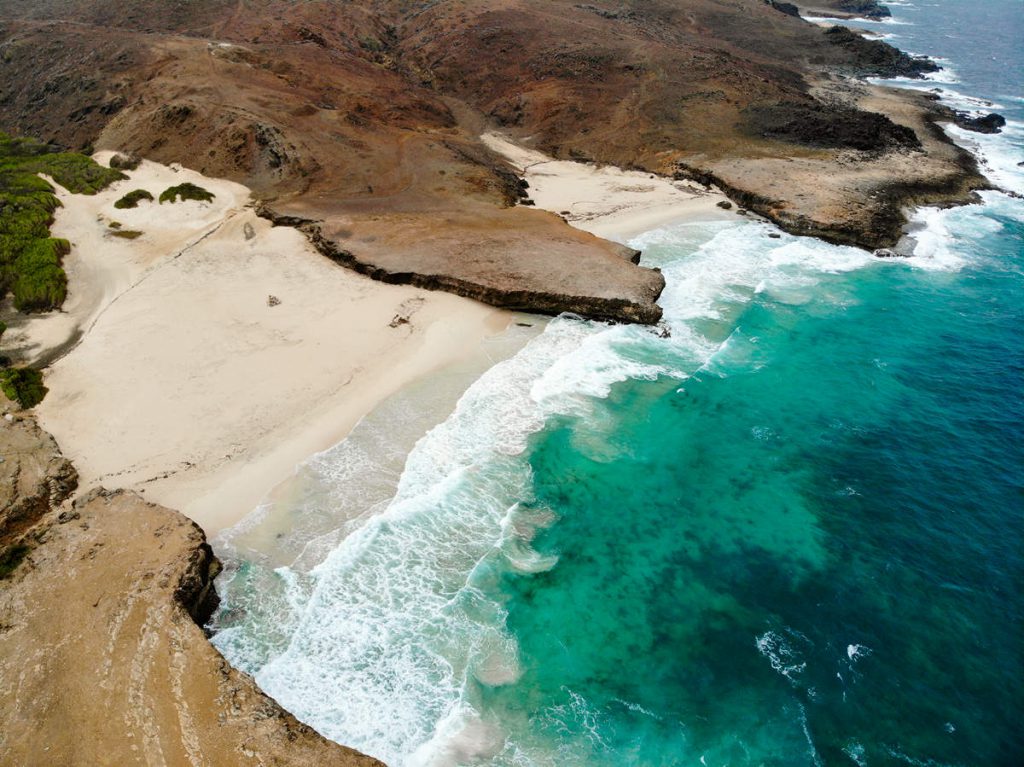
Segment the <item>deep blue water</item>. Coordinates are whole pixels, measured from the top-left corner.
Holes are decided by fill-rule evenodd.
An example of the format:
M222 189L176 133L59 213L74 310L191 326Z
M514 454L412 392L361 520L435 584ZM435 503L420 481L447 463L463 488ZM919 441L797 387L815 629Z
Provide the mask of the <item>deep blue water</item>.
M768 238L771 226L753 222L690 224L649 232L634 243L667 275L664 304L670 339L636 327L609 327L560 317L515 357L492 368L466 393L453 416L429 433L410 454L391 505L310 563L309 551L282 569L239 556L216 643L288 708L330 736L399 765L1020 765L1024 758L1024 203L993 191L977 206L919 212L915 258L883 260L806 238ZM869 24L906 50L943 56L959 82L928 83L965 108L985 98L1012 121L1000 137L954 134L976 148L995 182L1024 192L1024 58L1020 0L894 4L895 23ZM343 444L313 465L330 505L329 478L354 456Z

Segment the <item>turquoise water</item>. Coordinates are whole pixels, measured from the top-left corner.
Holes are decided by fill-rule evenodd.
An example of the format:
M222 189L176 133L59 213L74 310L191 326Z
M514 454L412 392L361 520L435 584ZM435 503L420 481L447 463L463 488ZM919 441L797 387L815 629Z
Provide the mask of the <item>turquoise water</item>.
M669 227L638 238L648 263L664 269L667 339L650 330L557 319L515 356L493 367L466 392L452 416L418 440L392 488L380 477L361 501L337 482L350 466L375 466L373 439L345 443L311 463L309 482L319 488L317 514L298 511L288 520L295 552L270 558L240 550L230 534L219 545L232 567L215 643L288 708L329 736L399 765L1019 765L1024 753L1024 203L992 191L980 205L917 214L915 258L879 261L862 252L777 233L766 223L735 221ZM1013 124L1001 137L971 137L995 181L1024 191L1024 114L1013 2L946 3L894 5L901 46L949 57L960 84L942 84L949 100L977 96L996 101ZM985 8L999 32L986 37ZM331 524L331 498L345 523Z

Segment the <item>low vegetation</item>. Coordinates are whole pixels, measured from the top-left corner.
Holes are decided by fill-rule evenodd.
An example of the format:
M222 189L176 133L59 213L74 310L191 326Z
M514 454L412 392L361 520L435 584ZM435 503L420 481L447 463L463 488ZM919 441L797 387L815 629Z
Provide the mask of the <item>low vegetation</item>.
M153 202L154 198L151 193L143 189L137 189L128 193L114 203L114 207L118 209L123 209L136 208L140 202L144 200Z
M15 307L21 312L42 311L58 308L66 297L67 277L60 263L71 247L66 240L51 237L49 231L54 212L60 204L51 185L36 174L45 173L73 193L94 194L117 180L125 178L119 171L101 166L82 154L58 151L52 146L32 139L16 138L0 133L0 298L13 293Z
M0 371L0 388L9 399L17 402L25 409L33 407L43 400L48 390L43 383L42 373L38 370L31 368L11 368Z
M211 202L214 198L214 194L192 183L186 182L178 185L170 187L160 194L159 201L162 205L165 202L174 203L178 201L193 200L205 202Z
M7 578L21 563L31 550L29 546L22 544L16 544L3 551L0 555L0 579Z
M110 236L116 237L121 239L132 240L136 239L144 233L136 230L124 230L120 229L109 232Z
M109 159L109 166L114 169L121 170L133 170L137 168L141 162L141 158L134 154L128 153L116 153Z

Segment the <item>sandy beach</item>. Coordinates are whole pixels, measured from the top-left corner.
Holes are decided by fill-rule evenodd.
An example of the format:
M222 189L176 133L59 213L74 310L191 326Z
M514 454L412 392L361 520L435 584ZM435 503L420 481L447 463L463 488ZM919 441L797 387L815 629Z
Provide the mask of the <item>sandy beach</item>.
M536 207L557 213L573 226L601 237L622 242L644 232L673 222L730 218L736 215L735 208L726 211L717 205L729 199L722 194L686 180L675 181L643 172L579 162L556 160L540 152L515 143L496 132L480 136L487 146L507 159L530 185L528 191Z
M65 311L31 318L10 331L17 346L29 358L59 357L45 372L50 394L38 408L39 422L53 434L81 472L83 493L96 485L136 489L149 499L181 510L212 533L244 516L304 458L337 442L378 402L408 382L475 349L481 339L502 329L513 315L452 295L379 284L330 262L311 248L301 233L260 220L249 207L246 187L146 161L124 181L94 197L59 192L63 204L52 231L75 245L66 261L70 287ZM214 202L142 203L135 210L116 210L112 204L129 190L143 188L155 195L186 180L215 193ZM114 231L142 231L136 239L119 239Z
M241 519L310 456L337 443L375 406L411 381L472 354L484 339L504 329L515 315L444 293L377 283L324 259L296 229L273 226L251 210L249 189L233 182L209 178L180 167L144 162L129 178L93 197L65 193L52 232L74 243L66 262L71 290L63 311L19 321L8 333L23 357L50 365L45 376L51 393L38 408L40 424L54 435L82 475L82 491L98 485L135 489L155 502L181 510L213 534ZM611 168L556 161L491 134L486 140L525 174L537 207L563 213L575 227L618 240L671 221L736 215L716 206L724 197L694 185ZM215 193L213 202L141 203L137 209L117 210L112 204L131 189L145 189L154 195L187 180ZM117 232L142 232L133 239L118 237Z

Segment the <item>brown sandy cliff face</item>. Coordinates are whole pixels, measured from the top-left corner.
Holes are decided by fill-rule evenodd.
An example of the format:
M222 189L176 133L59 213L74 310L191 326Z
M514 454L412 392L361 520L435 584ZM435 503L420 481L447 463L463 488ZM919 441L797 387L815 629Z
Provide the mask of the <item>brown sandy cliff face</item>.
M284 711L245 675L231 668L206 639L200 626L217 604L212 579L220 568L199 528L179 513L150 504L130 492L95 492L59 512L56 507L75 489L75 474L49 435L39 429L30 417L0 424L0 554L20 545L29 550L0 585L0 765L69 765L329 765L371 767L381 763L326 740Z
M759 0L494 0L419 2L388 0L285 2L281 0L194 3L0 0L0 126L75 145L94 135L97 145L132 150L160 161L179 161L208 174L227 176L252 186L277 218L312 222L331 248L379 277L457 290L502 305L552 312L567 309L610 318L651 321L660 313L653 301L663 284L660 274L636 268L616 247L568 227L556 216L515 205L518 189L505 164L479 143L478 134L495 126L560 158L587 159L666 174L684 172L720 180L738 202L759 201L757 209L792 230L868 247L891 245L899 234L904 203L960 200L983 183L969 157L928 128L934 106L914 98L874 100L885 119L918 132L920 145L879 140L826 146L764 129L757 119L766 107L799 115L818 109L855 122L872 96L839 75L912 73L926 66L881 43L826 31Z

